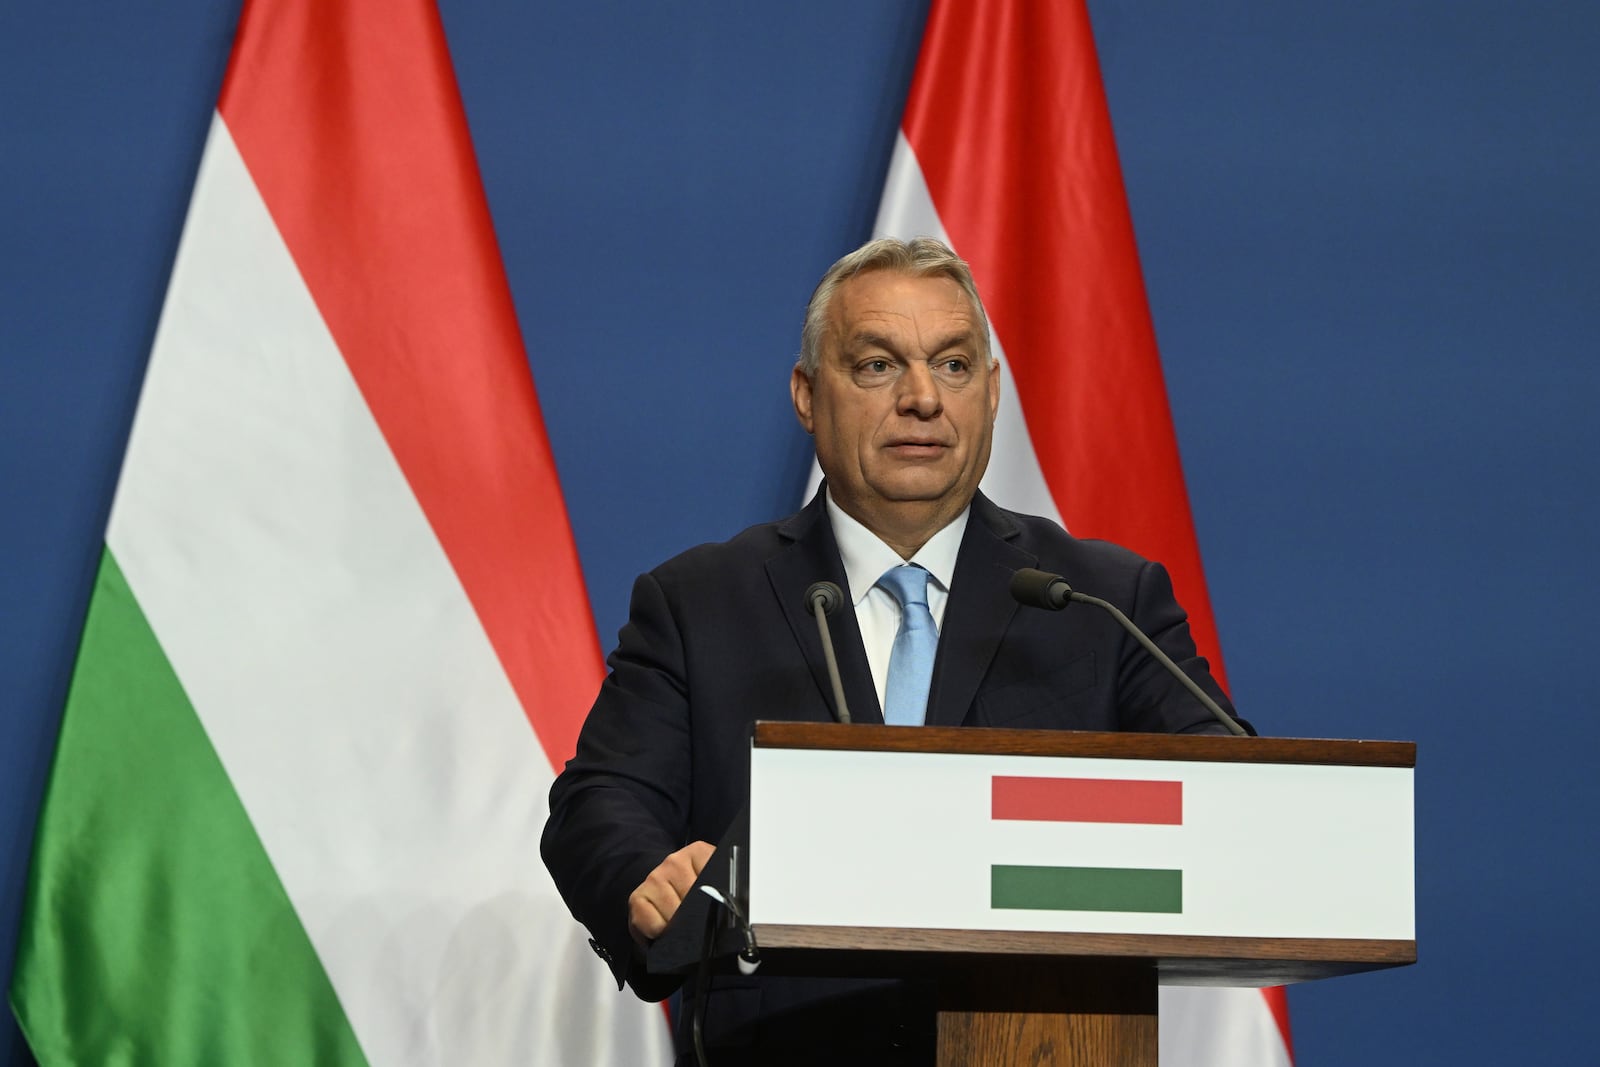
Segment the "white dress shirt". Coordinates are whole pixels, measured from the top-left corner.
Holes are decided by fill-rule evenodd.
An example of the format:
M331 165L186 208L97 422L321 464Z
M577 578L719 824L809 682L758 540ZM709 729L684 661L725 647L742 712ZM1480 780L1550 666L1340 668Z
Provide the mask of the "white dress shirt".
M892 567L910 562L929 571L928 606L936 627L941 627L959 549L969 516L970 506L931 538L910 560L905 560L875 534L836 505L829 492L826 497L827 512L840 553L880 708L884 703L890 657L902 610L893 596L875 584L885 571Z

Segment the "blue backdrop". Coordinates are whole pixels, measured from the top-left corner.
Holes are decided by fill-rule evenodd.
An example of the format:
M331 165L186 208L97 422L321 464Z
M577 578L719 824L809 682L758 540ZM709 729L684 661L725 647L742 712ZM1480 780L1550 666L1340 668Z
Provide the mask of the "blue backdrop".
M1091 4L1202 546L1237 705L1272 734L1417 740L1419 965L1298 988L1290 994L1301 1065L1591 1061L1595 859L1597 700L1587 664L1600 535L1595 469L1600 323L1600 7L1568 2L1353 0L1338 4L1097 2ZM621 624L632 575L683 548L791 509L809 461L785 391L804 298L825 264L867 235L919 38L923 5L816 0L804 5L508 4L446 0L445 21L604 644ZM9 974L33 825L118 465L238 9L230 0L64 5L21 0L0 6L0 742L0 976ZM0 1064L29 1063L8 1015L0 1026Z

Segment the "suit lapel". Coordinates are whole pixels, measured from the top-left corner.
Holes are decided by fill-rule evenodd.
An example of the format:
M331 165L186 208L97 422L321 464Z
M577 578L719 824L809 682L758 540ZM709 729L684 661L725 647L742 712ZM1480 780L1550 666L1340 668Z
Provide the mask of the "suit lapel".
M963 724L977 691L1017 607L1008 589L1011 576L1016 569L1036 565L1037 558L1013 544L1021 529L1012 518L981 494L976 494L961 545L942 624L926 720L927 725L952 726Z
M823 493L821 489L806 508L778 526L779 535L790 543L767 561L766 567L772 588L831 714L834 702L816 622L804 602L805 590L819 579L835 582L846 594L846 604L827 618L852 719L859 723L879 723L883 721L855 613L849 601L850 593L840 554L826 515Z

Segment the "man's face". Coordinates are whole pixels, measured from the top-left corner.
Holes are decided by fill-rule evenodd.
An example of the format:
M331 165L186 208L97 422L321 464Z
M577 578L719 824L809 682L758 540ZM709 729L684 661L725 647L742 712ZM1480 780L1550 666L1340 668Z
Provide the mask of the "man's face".
M985 358L973 310L958 283L945 277L916 277L882 269L855 276L839 287L831 306L831 329L813 380L796 369L790 386L799 421L814 436L818 461L838 505L896 548L916 549L968 505L987 465L999 395L998 367Z

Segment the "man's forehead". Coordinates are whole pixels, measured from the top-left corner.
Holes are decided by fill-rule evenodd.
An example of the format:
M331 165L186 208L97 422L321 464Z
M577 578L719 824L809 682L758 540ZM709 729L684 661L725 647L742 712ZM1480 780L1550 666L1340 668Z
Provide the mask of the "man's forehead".
M969 323L976 319L975 310L968 295L958 282L946 275L917 275L885 268L855 275L842 284L833 303L832 316L836 330L862 321L908 319L927 311L959 318Z

